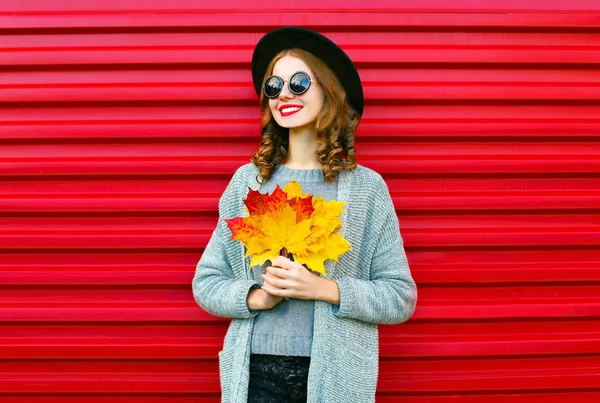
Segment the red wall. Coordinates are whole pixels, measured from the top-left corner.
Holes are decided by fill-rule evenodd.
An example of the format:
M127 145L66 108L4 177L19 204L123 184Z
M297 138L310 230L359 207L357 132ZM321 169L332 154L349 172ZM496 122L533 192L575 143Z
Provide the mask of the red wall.
M305 25L325 33L344 48L356 63L365 85L366 109L357 138L358 162L384 174L397 207L409 261L419 288L419 307L410 322L395 326L381 326L381 363L377 402L433 403L596 402L600 400L600 150L598 136L600 129L600 2L594 1L320 1L289 2L225 0L214 2L174 0L0 1L0 402L17 402L218 402L219 396L217 357L229 321L205 314L194 302L190 287L195 268L217 219L217 201L235 168L245 163L258 145L260 113L251 83L250 62L254 45L265 32L280 25Z

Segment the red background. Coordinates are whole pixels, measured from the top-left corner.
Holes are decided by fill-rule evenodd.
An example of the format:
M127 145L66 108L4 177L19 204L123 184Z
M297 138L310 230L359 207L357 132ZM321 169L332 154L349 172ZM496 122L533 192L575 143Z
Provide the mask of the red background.
M364 82L367 107L357 136L358 162L381 172L388 184L398 212L409 262L419 289L419 307L410 322L394 326L381 326L381 359L377 401L414 403L595 402L600 400L600 150L598 136L600 125L600 3L596 1L316 1L289 2L225 0L217 1L28 1L2 0L0 4L0 402L219 402L217 356L229 321L205 313L193 302L191 283L196 264L217 220L217 201L235 169L249 160L259 141L260 110L251 84L250 61L254 45L264 33L280 25L302 25L318 30L336 41L354 59Z

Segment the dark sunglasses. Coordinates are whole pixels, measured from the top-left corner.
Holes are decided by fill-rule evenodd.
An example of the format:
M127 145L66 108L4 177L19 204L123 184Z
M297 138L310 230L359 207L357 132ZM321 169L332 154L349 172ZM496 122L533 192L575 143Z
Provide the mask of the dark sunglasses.
M283 89L285 81L288 81L288 87L291 92L296 95L300 95L306 92L310 88L311 82L318 82L314 80L311 80L309 74L303 71L293 73L289 80L284 80L280 77L276 75L272 75L267 78L263 87L263 91L266 97L271 98L277 97Z

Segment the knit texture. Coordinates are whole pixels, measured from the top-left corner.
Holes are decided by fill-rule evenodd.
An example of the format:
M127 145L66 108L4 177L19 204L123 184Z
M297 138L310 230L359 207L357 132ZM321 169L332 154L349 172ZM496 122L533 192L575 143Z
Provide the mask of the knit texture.
M284 355L289 356L310 356L313 336L314 301L290 298L289 300L284 299L272 309L259 311L254 323L252 336L251 353L256 354ZM277 184L283 189L293 178L301 185L303 193L324 197L328 201L337 197L337 182L325 182L322 169L311 169L305 170L291 169L281 165L276 168L269 180L261 188L261 192L272 194ZM266 267L272 264L268 259L263 266L257 265L252 268L251 277L262 286L263 282L261 275L266 273Z
M380 174L359 164L355 170L339 172L337 200L346 202L340 232L350 242L352 249L341 256L338 262L327 260L325 264L328 278L337 282L340 292L340 305L333 305L324 301L314 301L313 339L308 384L308 403L374 403L379 364L378 353L379 347L378 324L397 324L408 320L414 312L417 299L417 290L408 265L395 209L386 184ZM249 258L244 258L245 248L242 243L231 239L231 233L223 219L242 215L248 187L261 192L261 187L256 180L258 169L254 164L249 163L237 169L219 202L219 221L204 252L197 265L192 287L195 300L208 313L218 316L232 318L219 357L219 363L222 403L247 403L252 332L257 311L249 311L246 301L249 289L259 285L250 275Z

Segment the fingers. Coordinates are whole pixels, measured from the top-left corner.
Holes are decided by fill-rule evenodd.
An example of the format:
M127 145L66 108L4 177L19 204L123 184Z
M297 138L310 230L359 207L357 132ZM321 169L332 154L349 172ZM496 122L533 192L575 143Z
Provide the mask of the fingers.
M269 294L273 296L284 297L289 300L289 296L290 292L288 290L275 287L271 285L270 285L265 281L264 285L262 287L263 290Z
M286 269L289 269L294 267L294 262L291 260L287 258L282 256L278 256L272 263L272 265Z
M290 287L288 283L285 279L279 278L269 274L262 274L261 277L263 278L264 282L271 286L281 289L285 289Z
M275 292L283 290L281 289L272 285L266 280L265 280L261 288L269 293L273 295L276 295ZM263 277L264 279L264 274Z
M297 263L292 262L286 258L280 257L271 263L274 265L266 268L267 273L260 276L263 278L263 289L273 296L279 296L284 297L289 300L289 297L299 298L303 298L304 292L299 292L298 287L299 283L302 283L303 271L309 272L305 267ZM277 265L280 267L275 267Z
M290 277L288 270L276 267L272 267L270 266L266 268L267 273L273 275L273 276L285 279Z
M272 265L281 267L289 261L289 259L285 258L282 256L278 256L273 262L272 260Z

